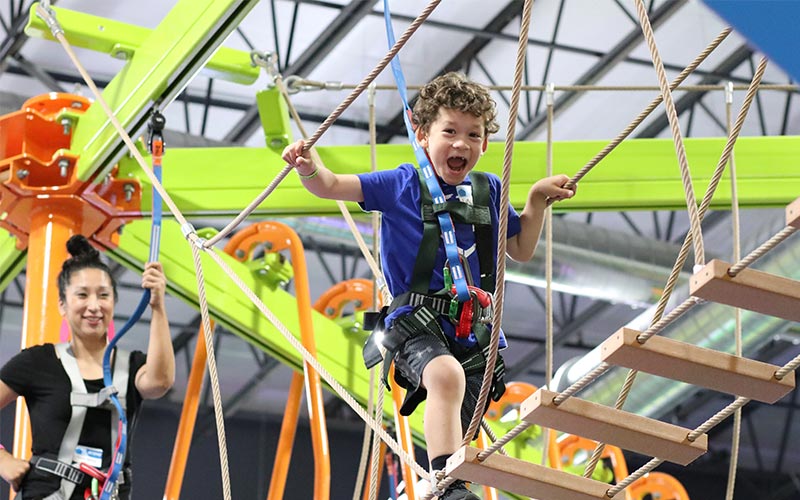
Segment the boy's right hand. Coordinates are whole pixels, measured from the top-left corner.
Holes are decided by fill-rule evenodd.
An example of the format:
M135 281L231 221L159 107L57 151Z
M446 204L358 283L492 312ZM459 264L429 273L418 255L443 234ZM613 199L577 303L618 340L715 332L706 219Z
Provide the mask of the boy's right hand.
M30 468L30 463L27 461L18 459L4 450L0 452L0 475L5 481L9 483L11 487L14 491L18 491L21 485L22 480Z
M294 143L289 145L282 151L282 159L295 168L300 175L311 175L317 168L312 159L309 151L304 151L305 144L305 140L299 140Z

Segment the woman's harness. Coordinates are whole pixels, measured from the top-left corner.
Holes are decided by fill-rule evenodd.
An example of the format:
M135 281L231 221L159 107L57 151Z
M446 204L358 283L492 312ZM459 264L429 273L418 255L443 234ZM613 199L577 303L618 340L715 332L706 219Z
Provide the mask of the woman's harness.
M111 426L111 442L110 449L113 449L118 438L117 422L118 422L117 408L110 403L110 394L115 393L120 400L124 411L129 378L129 352L117 349L113 376L114 386L109 386L96 393L88 393L76 360L71 351L68 343L54 344L56 353L70 381L72 390L70 394L71 414L70 420L61 442L57 459L53 459L41 456L33 456L30 462L37 470L61 477L60 489L48 496L43 500L65 500L70 498L78 485L86 483L88 475L96 478L103 473L85 463L77 467L73 465L73 456L78 446L85 419L89 408L101 408L110 410Z

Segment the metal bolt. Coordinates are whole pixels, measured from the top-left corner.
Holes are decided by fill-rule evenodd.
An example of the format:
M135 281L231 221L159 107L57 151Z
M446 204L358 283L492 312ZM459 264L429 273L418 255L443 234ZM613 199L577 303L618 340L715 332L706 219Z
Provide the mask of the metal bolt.
M115 52L114 57L121 60L127 60L128 58L128 53L123 50L117 50L119 51Z
M336 312L334 308L330 307L329 307L325 309L325 311L326 315L331 316L333 316L335 313Z
M135 191L135 187L133 184L127 183L123 185L123 190L125 194L125 201L129 203L132 199L133 194Z
M29 171L25 169L21 169L17 170L17 176L19 180L24 179L29 175Z
M75 109L81 109L83 108L83 104L79 101L74 101L71 103L71 107Z
M240 249L237 249L235 253L235 256L238 258L244 258L246 254L244 250Z
M60 168L60 173L61 177L66 177L67 175L67 170L69 166L69 161L66 159L61 159L58 164Z
M71 125L71 121L67 118L63 118L60 123L63 127L63 134L65 135L69 135L70 133Z
M354 306L357 308L361 308L362 306L362 301L358 300L354 301Z

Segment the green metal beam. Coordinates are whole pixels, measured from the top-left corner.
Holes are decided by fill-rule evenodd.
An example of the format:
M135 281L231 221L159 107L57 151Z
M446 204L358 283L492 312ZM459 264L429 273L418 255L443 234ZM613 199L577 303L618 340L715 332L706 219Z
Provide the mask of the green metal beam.
M278 154L266 148L204 148L200 149L169 149L164 159L164 185L183 213L192 216L227 216L237 213L261 192L285 165ZM639 139L624 142L581 181L576 198L554 205L557 211L637 210L686 210L684 194L672 141L665 139ZM800 192L800 137L742 137L735 149L740 203L743 208L781 207L796 199ZM287 215L339 213L334 201L317 199L304 189L295 175L289 175L258 209L257 214ZM515 145L510 192L511 205L519 208L523 207L531 184L545 175L545 143L520 142ZM724 145L725 139L685 139L696 195L701 200ZM566 141L554 143L555 171L572 175L607 144L600 141ZM317 148L326 165L338 173L356 173L368 171L370 149L366 146L336 146ZM386 169L414 159L411 148L406 145L380 145L378 149L378 169ZM501 174L503 144L492 143L479 165L480 169ZM138 176L142 181L145 193L141 207L150 207L149 183L133 160L124 157L120 163L122 175ZM730 206L730 186L726 176L718 189L711 208L724 210ZM359 210L353 203L350 209Z
M65 36L72 46L99 52L118 59L126 60L131 58L152 34L151 29L63 8L53 7L59 21L65 32ZM254 84L260 73L260 68L252 63L249 52L222 47L210 59L202 71L206 76L247 85ZM35 14L35 5L31 10L28 24L25 29L27 35L54 41L52 34L44 21Z
M0 291L5 290L8 285L22 270L26 261L27 252L18 250L16 247L17 238L4 230L0 230Z
M226 38L256 4L258 0L181 0L138 47L121 47L122 52L132 54L122 71L104 89L103 94L117 118L128 133L133 137L144 129L150 111L154 106L163 107L170 103L201 68ZM92 106L74 126L71 150L81 154L77 166L78 177L85 182L97 171L101 177L112 168L124 151L124 145L100 106ZM92 30L91 26L82 31ZM61 13L56 9L60 20Z

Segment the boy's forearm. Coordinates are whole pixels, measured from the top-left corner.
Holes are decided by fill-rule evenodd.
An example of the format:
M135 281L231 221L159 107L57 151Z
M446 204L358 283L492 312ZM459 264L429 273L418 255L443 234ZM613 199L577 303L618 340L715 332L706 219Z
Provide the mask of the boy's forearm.
M522 262L526 262L532 259L542 232L544 220L544 216L547 206L547 198L532 192L520 216L520 232L514 237L515 243L509 246L508 251L509 256L516 261Z

